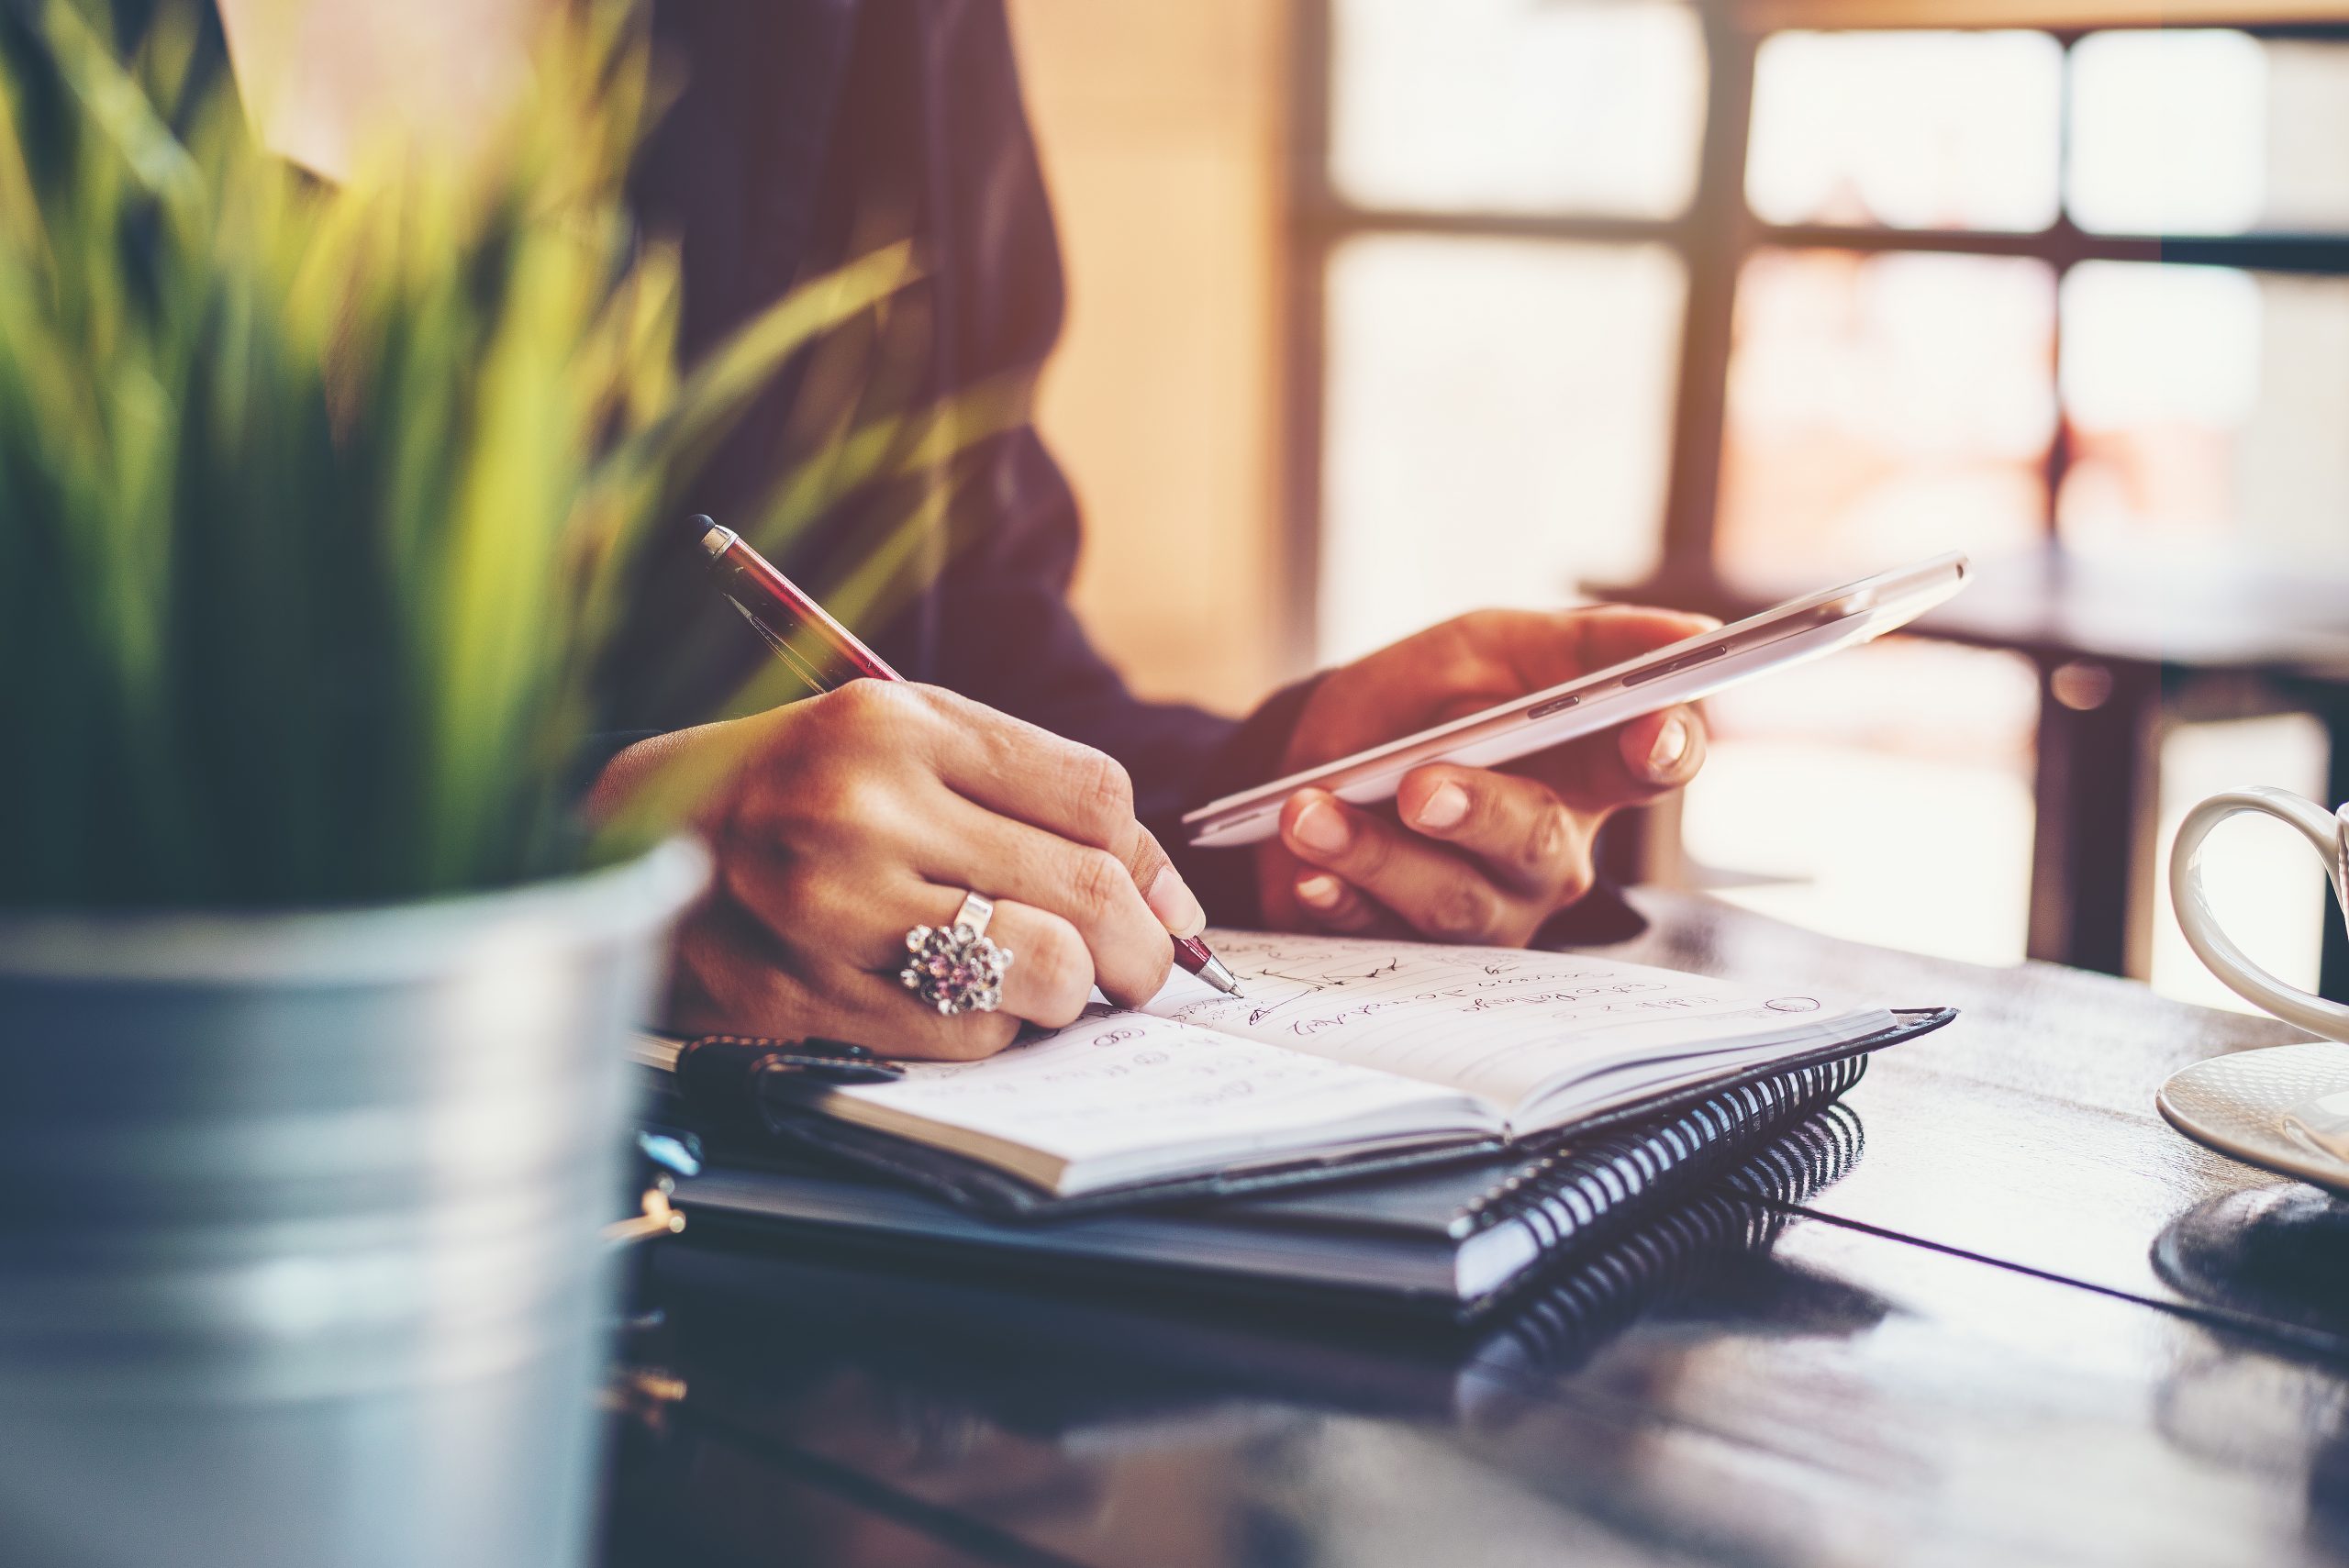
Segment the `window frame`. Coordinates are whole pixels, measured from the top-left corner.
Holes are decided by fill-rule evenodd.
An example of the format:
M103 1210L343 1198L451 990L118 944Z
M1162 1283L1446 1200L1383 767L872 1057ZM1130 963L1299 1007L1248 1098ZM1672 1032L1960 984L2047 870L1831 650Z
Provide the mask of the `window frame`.
M1714 555L1737 279L1755 250L1772 249L2021 257L2048 263L2059 290L2073 266L2100 261L2225 266L2262 272L2349 277L2349 233L2256 232L2225 237L2103 234L2081 229L2062 203L2053 224L2032 232L1764 223L1748 208L1745 182L1756 56L1765 39L1782 31L2039 30L2053 36L2066 53L2064 134L2070 126L2069 53L2089 34L2161 28L2162 21L2121 10L2090 25L2033 26L2024 8L1969 22L1943 8L1896 21L1861 7L1747 7L1690 0L1704 38L1709 80L1696 182L1687 208L1673 218L1640 218L1453 210L1438 212L1364 206L1341 195L1330 177L1334 0L1296 0L1291 74L1284 376L1283 556L1289 666L1307 669L1314 662L1326 495L1327 275L1335 250L1357 237L1397 235L1663 245L1680 259L1687 284L1657 570L1642 584L1604 585L1664 602L1709 608L1736 607L1740 597L1718 573ZM2349 21L2255 20L2249 10L2207 22L2268 40L2349 41ZM2042 539L2054 539L2056 501L2072 458L2067 423L2059 417L2047 456Z

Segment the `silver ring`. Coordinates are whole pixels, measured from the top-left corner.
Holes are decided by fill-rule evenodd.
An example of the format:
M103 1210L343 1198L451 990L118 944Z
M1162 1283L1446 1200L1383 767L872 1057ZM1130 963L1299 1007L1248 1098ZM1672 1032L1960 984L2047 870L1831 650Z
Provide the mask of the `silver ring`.
M952 1016L965 1012L993 1012L1001 1006L1001 983L1015 956L1012 951L999 946L985 935L995 907L993 900L973 891L966 893L952 924L942 929L920 924L908 930L905 941L910 959L898 974L900 984L941 1015Z

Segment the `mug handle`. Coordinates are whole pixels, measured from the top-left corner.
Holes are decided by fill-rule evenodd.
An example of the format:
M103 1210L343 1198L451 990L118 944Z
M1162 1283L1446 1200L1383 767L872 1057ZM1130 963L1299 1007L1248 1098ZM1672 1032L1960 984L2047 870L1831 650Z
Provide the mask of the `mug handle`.
M2334 895L2349 908L2349 889L2343 886L2342 823L2333 814L2290 792L2268 786L2254 786L2216 795L2197 805L2187 816L2175 840L2170 868L2171 891L2178 923L2191 949L2220 980L2245 999L2272 1015L2328 1039L2349 1039L2349 1006L2323 1000L2277 980L2252 961L2221 927L2210 906L2201 883L2199 862L2204 840L2216 825L2241 813L2273 815L2299 829L2323 857Z

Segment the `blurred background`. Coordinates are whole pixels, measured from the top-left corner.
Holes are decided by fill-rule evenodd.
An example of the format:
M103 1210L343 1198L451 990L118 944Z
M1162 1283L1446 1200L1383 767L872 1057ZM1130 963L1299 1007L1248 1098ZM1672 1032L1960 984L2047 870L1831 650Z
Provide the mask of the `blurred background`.
M1278 682L1469 607L1622 596L1729 614L1948 548L1985 568L1976 587L1912 636L1715 699L1713 761L1689 796L1614 846L1620 869L1698 887L1820 929L1987 963L2041 956L2149 978L2170 994L2232 1005L2177 940L2164 885L2165 840L2194 800L2235 783L2268 782L2337 804L2349 780L2349 3L2261 0L1013 0L1023 68L1072 272L1071 329L1044 388L1042 421L1086 504L1090 542L1078 593L1091 626L1144 691L1240 709ZM2285 978L2345 994L2349 955L2313 859L2288 829L2261 820L2221 829L2212 897L2244 945Z

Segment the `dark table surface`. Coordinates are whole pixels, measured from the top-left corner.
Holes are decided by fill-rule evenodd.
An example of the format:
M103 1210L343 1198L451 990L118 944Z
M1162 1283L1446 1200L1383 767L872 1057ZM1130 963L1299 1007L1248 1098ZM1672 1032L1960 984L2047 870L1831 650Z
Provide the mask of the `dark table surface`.
M1648 962L1965 1009L1947 1030L1880 1056L1847 1101L1739 1176L1564 1273L1507 1320L1464 1340L1361 1323L1274 1319L1160 1296L1040 1294L981 1277L918 1273L707 1235L663 1244L651 1283L664 1324L634 1340L609 1495L609 1564L1436 1564L2349 1563L2349 1206L2200 1150L2158 1120L2151 1095L2168 1072L2204 1056L2300 1038L2279 1025L2163 1002L2134 984L2046 966L1988 971L1827 940L1704 899L1641 894L1654 929L1612 951Z

